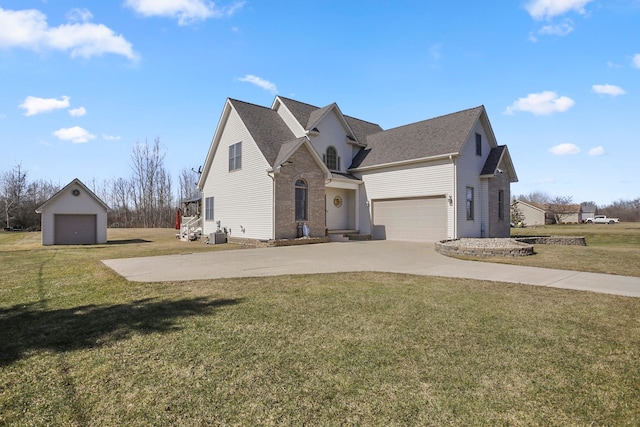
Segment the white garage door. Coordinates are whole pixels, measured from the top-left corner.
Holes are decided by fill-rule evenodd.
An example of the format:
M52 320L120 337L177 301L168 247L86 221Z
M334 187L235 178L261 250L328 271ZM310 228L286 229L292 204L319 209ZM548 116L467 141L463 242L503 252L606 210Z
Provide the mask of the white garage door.
M97 244L97 215L75 215L57 214L54 219L55 225L54 244L59 245L90 244Z
M442 197L433 197L429 198L421 198L386 200L373 200L373 239L379 239L413 241L432 241L443 240L447 238L447 214L446 199Z

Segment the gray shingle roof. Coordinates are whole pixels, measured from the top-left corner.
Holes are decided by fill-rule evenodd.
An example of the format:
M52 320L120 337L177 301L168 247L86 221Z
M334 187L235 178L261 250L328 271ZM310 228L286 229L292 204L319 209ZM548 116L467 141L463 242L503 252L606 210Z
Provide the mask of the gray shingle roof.
M507 146L502 145L504 146L500 146L492 148L486 160L480 175L491 175L495 173L497 169L503 153Z
M293 115L305 130L310 117L313 112L319 109L318 107L314 106L287 98L281 96L277 96L287 108Z
M459 153L474 125L484 110L484 105L473 108L423 121L402 126L367 136L367 147L362 149L354 159L350 168L368 167L373 166L422 158L426 158L453 153Z
M334 107L335 103L322 108L290 99L285 97L279 96L279 98L299 122L304 129L309 130L309 127L327 110ZM353 131L358 142L362 144L366 144L366 137L371 134L384 131L379 125L359 119L345 115L344 118Z
M269 108L231 99L229 100L242 119L248 130L253 137L268 163L272 166L274 165L282 144L285 142L294 140L295 136L289 129L280 117L277 112Z

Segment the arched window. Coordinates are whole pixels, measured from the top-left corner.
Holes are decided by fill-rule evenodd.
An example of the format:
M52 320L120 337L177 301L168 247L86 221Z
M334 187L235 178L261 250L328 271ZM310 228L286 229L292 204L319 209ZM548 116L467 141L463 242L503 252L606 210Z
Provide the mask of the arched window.
M308 218L308 188L307 184L304 180L300 179L295 182L295 217L296 221L307 220Z
M333 170L338 170L339 168L339 164L337 152L336 148L332 146L329 146L326 151L325 158L325 163L328 169Z

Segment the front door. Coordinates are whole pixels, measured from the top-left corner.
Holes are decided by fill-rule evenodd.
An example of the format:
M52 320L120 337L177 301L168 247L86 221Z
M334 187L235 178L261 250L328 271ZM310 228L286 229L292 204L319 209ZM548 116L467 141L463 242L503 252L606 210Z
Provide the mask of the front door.
M353 203L352 199L354 192L351 190L327 188L326 193L327 228L330 230L344 230L353 229L355 226L354 222Z

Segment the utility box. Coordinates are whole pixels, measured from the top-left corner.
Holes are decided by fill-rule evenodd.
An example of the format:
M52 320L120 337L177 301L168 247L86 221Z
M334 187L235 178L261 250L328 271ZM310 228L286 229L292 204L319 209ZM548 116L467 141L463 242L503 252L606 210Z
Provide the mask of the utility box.
M222 244L227 242L227 237L225 233L221 231L220 232L210 233L209 240L209 244Z

